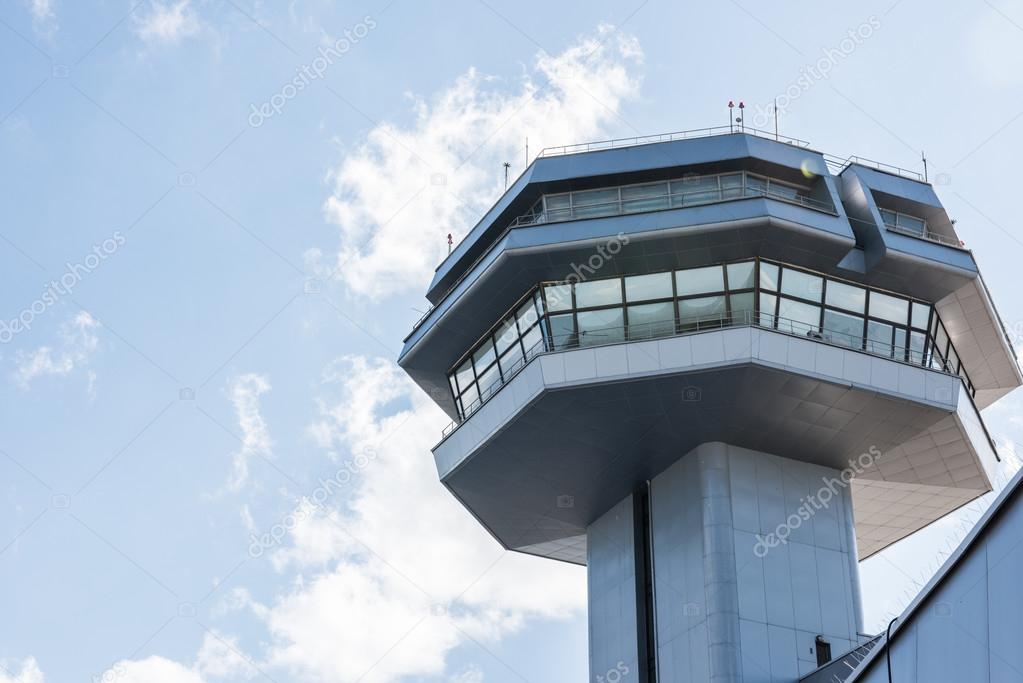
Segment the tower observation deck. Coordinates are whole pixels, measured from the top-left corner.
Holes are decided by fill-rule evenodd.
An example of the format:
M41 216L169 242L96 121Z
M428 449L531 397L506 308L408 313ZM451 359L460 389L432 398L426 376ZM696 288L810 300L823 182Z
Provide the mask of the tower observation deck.
M964 246L932 186L913 173L856 158L839 160L796 140L724 129L576 146L543 151L438 268L426 296L433 306L407 338L398 363L453 419L433 451L441 481L505 548L587 566L591 678L628 668L641 681L797 681L839 654L869 644L861 617L858 562L991 490L997 457L980 412L1023 382L1015 356L971 252Z

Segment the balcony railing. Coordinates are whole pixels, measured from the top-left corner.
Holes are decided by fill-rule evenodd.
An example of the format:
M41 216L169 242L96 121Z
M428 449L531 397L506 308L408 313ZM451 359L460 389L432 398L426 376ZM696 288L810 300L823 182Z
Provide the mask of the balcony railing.
M937 358L926 358L923 353L910 348L897 346L799 321L763 313L745 311L732 316L724 315L685 318L680 321L652 322L613 326L583 332L544 338L527 351L524 357L515 363L493 384L480 392L480 398L464 408L462 419L451 423L442 430L442 441L506 385L536 357L542 354L635 341L651 340L735 327L757 327L795 336L808 338L818 342L884 357L897 362L930 369L949 375L957 375L946 361L938 362Z
M824 152L823 156L827 164L836 174L840 174L844 169L853 164L863 166L908 179L920 182L927 182L921 173L892 165L857 156L841 157Z
M930 241L958 249L970 251L961 240L936 233L925 229L922 233L909 229L896 226L889 223L884 223L885 227L888 231L915 238Z
M555 209L519 216L509 225L509 229L519 227L591 218L596 218L691 207L749 198L770 198L833 214L835 209L830 203L817 200L801 194L786 194L768 189L764 190L748 186L713 190L695 190L688 192L662 194L639 198L619 199L614 201Z
M809 147L809 142L788 136L780 136L773 132L747 127L741 129L737 126L720 126L644 136L631 137L544 148L537 156L546 157L605 150L690 139L740 133L773 140L803 148Z

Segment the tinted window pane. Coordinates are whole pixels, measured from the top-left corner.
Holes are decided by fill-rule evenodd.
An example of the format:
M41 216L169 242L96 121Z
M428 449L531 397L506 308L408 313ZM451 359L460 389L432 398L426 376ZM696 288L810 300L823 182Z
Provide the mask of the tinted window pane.
M619 212L618 199L618 188L601 189L577 192L572 193L573 213L575 217L589 217L615 214Z
M518 331L514 319L510 319L501 324L495 336L495 340L498 354L504 353L510 346L514 345L518 338Z
M496 364L481 375L477 382L481 397L489 398L490 390L500 383L501 378L499 372L498 367Z
M924 364L924 358L925 334L921 332L910 332L910 344L909 361L918 364Z
M864 325L863 318L825 309L824 318L824 327L823 334L827 340L853 348L862 348Z
M521 367L523 359L521 347L515 343L499 360L499 364L502 372L506 380Z
M557 311L570 310L572 306L571 285L546 285L544 288L544 295L548 311Z
M469 360L468 359L456 370L456 378L459 392L463 392L474 380L474 374Z
M580 282L575 285L576 295L576 304L577 308L583 308L621 303L621 279L615 279Z
M673 296L672 290L671 273L665 272L645 275L625 277L626 300L631 301L637 301L664 298L669 298Z
M628 306L629 333L630 339L637 339L670 335L674 330L674 306L672 302Z
M457 397L459 393L455 379L454 375L449 376L449 381L452 392L453 395Z
M467 413L472 411L478 408L479 394L475 384L471 384L468 388L461 396L461 400L464 412Z
M747 324L753 322L754 300L754 295L751 291L747 293L729 295L729 301L731 317L732 324Z
M777 296L771 294L761 293L759 305L760 307L760 315L759 320L761 325L766 325L773 326L775 321L775 314L777 303Z
M890 226L894 227L897 225L895 212L888 210L884 209L880 209L880 213L882 220L884 224Z
M755 263L752 261L737 263L727 265L727 274L728 286L730 290L753 288L754 284Z
M921 303L913 302L912 305L912 325L917 328L924 330L926 330L929 318L930 310L930 306Z
M760 286L777 292L779 276L779 268L777 265L761 261L760 264Z
M622 199L631 199L655 197L659 197L667 195L668 191L667 183L649 183L640 185L622 186L621 192Z
M676 271L676 282L677 292L679 296L712 292L719 292L724 290L723 271L721 265L680 271Z
M797 200L798 192L797 188L773 181L769 181L768 189L769 195L790 200Z
M552 338L552 344L554 349L561 349L573 346L575 345L575 326L574 317L571 313L567 315L554 315L549 317L550 330ZM530 347L526 345L527 352Z
M473 360L476 370L478 378L485 368L493 363L496 359L496 355L492 341L488 338L473 354Z
M916 234L923 235L925 231L925 224L924 220L904 214L899 214L897 218L898 226L899 228Z
M719 200L718 180L717 176L688 176L679 181L671 182L672 206L682 206L710 202Z
M668 183L651 183L649 184L621 187L623 210L628 212L635 211L642 211L663 209L668 207Z
M954 348L950 347L948 353L947 362L947 371L953 373L957 373L959 368L959 360Z
M579 346L585 346L624 341L624 323L623 310L619 308L601 310L578 313L578 326Z
M809 332L815 332L819 330L820 310L819 306L804 303L782 298L779 304L779 314L778 327L787 331L803 334Z
M893 326L887 324L869 320L867 330L867 350L882 355L891 355L892 351L892 340Z
M712 327L715 323L719 324L725 315L726 311L724 296L713 296L679 301L678 306L681 329L685 330L708 327Z
M745 187L746 187L746 196L762 196L766 194L767 190L766 180L764 179L747 174Z
M830 280L826 284L826 304L850 310L860 313L865 311L866 291L862 288Z
M935 336L935 342L936 350L941 354L943 358L946 357L948 338L943 325L939 324L937 328L937 332Z
M869 312L870 316L902 324L907 324L909 304L907 300L901 299L876 292L870 292L870 308Z
M785 267L782 276L782 292L793 296L820 302L823 294L823 281L821 277L790 269Z
M567 193L564 194L554 195L547 195L545 198L546 205L548 209L559 209L568 208L570 205L570 195Z
M533 301L529 300L517 310L516 315L520 332L535 324L539 319L538 313Z
M538 324L522 335L522 345L526 354L530 356L543 350L541 329Z
M617 201L618 197L618 188L607 188L600 189L572 192L572 202L574 207L593 205Z
M720 176L720 184L722 189L721 193L723 199L732 199L742 196L742 173L734 173Z
M906 352L907 340L906 338L907 332L906 328L896 327L894 331L894 345L893 356L900 360L905 360Z

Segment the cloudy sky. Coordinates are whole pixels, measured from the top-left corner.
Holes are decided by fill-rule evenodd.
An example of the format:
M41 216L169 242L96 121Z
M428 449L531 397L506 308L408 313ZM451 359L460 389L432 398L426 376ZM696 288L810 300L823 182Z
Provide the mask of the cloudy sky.
M586 678L585 576L582 569L503 552L438 485L429 451L447 420L393 365L403 338L426 305L421 294L452 233L457 240L500 193L505 160L515 176L542 146L726 124L726 101L744 99L753 117L782 96L781 131L842 157L855 154L918 170L924 149L941 195L984 271L1011 334L1023 333L1023 301L1017 296L1023 236L1015 219L1015 151L1023 142L1023 1L948 4L910 0L833 4L733 0L721 3L465 1L443 3L214 0L5 0L0 7L0 206L0 487L0 681L218 682L223 681L580 681ZM882 629L982 509L982 503L863 564L868 627ZM986 413L1009 464L1023 435L1018 397Z

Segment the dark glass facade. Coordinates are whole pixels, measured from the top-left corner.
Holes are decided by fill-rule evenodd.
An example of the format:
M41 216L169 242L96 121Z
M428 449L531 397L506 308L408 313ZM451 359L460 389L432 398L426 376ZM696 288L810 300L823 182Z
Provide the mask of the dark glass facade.
M538 353L661 337L729 326L756 325L962 376L972 396L973 387L932 304L871 288L762 258L694 268L574 282L544 282L532 291L449 372L451 388L463 418L472 412Z

